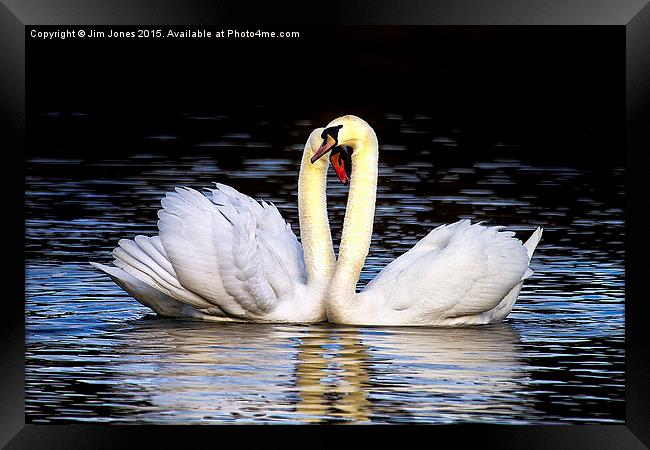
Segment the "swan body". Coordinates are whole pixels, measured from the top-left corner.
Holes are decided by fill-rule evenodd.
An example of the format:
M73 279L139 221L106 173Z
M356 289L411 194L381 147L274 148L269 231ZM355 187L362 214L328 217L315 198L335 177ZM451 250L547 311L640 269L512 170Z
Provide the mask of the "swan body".
M351 174L341 179L350 179L350 188L336 268L325 299L328 318L331 322L362 325L447 326L482 324L500 322L510 313L525 279L533 274L528 264L543 232L539 227L525 244L514 238L514 232L502 231L502 227L488 227L465 220L435 228L412 248L389 264L360 292L356 293L356 284L369 250L375 209L378 166L378 143L375 133L366 122L355 116L344 116L329 123L323 133L324 141L311 162L316 162L324 154L341 146L351 147Z
M318 166L309 163L323 129L316 129L310 136L305 146L299 179L299 205L302 246L274 205L257 201L222 183L205 194L189 188L177 188L163 199L158 222L159 236L136 236L134 240L122 239L114 252L114 266L90 263L103 271L139 302L163 316L192 318L215 321L260 322L317 322L325 320L324 295L334 268L335 260L325 205L326 176L329 163L325 158Z

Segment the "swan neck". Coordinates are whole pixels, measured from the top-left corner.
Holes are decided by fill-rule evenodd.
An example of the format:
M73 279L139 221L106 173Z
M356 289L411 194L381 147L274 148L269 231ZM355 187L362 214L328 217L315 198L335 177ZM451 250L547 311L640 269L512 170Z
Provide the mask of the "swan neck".
M359 276L369 251L371 241L375 210L378 168L378 143L374 131L369 127L367 135L359 141L358 148L353 148L352 163L352 172L348 199L336 269L330 287L330 305L332 309L343 308L354 297Z
M325 284L329 282L335 266L335 258L327 212L326 185L329 162L327 158L323 158L314 164L310 161L312 150L308 141L305 147L301 162L298 184L298 203L301 241L303 250L306 270L309 284Z

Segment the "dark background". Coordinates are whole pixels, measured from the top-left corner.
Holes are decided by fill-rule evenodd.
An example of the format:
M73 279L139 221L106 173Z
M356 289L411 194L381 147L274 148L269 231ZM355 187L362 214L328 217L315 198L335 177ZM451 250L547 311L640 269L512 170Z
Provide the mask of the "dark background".
M514 94L498 96L459 85L457 77L447 76L466 99L478 92L480 96L491 95L500 99L496 105L483 104L482 109L488 109L488 114L480 118L476 112L465 110L460 118L470 122L469 117L474 114L476 126L475 136L480 136L480 130L490 130L488 124L501 124L500 128L521 135L521 139L543 148L548 157L572 159L587 164L598 162L606 163L623 159L623 109L624 63L628 68L628 81L627 105L634 114L627 118L635 125L631 132L637 144L629 144L628 149L644 150L639 141L647 136L647 90L644 86L647 80L646 46L640 37L647 37L645 26L638 19L634 28L628 26L628 59L624 52L626 28L622 26L609 28L595 27L555 28L547 27L545 32L537 28L483 28L483 36L475 39L477 47L473 52L486 60L488 54L499 54L498 48L485 54L488 40L484 34L517 33L516 40L508 42L504 36L499 40L514 53L515 47L521 52L518 59L513 61L501 55L511 68L518 65L520 71L528 65L529 79L525 80L511 75L509 80L520 86L526 86L524 90L525 98ZM238 82L229 86L215 82L212 93L197 84L185 85L185 92L201 92L198 98L182 95L177 85L170 87L177 80L208 79L233 67L229 62L217 61L210 51L209 58L192 61L194 65L222 67L211 74L200 75L189 71L182 75L178 60L191 59L188 52L198 51L195 40L188 42L182 55L173 55L168 48L152 53L152 45L145 51L136 51L136 47L145 47L144 43L111 43L111 51L108 45L85 45L75 41L40 43L26 38L28 53L28 67L36 63L36 57L41 61L33 67L46 70L40 74L28 68L28 113L29 127L38 124L39 114L45 111L61 111L88 108L87 112L92 111L95 119L89 121L88 127L106 131L99 151L110 149L111 143L119 142L119 135L129 131L115 126L126 124L117 116L124 111L135 111L138 117L150 117L151 122L166 118L165 112L176 114L186 107L214 111L220 108L212 99L234 97L232 90L242 88ZM532 446L536 448L546 448L554 445L562 449L589 444L601 448L610 448L616 427L501 427L498 433L494 427L475 427L476 433L468 433L466 427L446 428L447 436L454 434L454 438L469 439L473 436L490 436L509 447ZM31 443L41 442L46 428L57 444L96 447L100 441L112 445L129 441L126 430L118 433L118 427L93 427L89 426L51 427L41 426L39 435L32 429L20 435L23 440L33 438ZM641 344L630 356L630 361L635 362L634 393L627 401L629 426L636 425L635 432L643 431L639 417L630 415L633 401L635 413L646 410L643 398L647 399L647 373L647 355ZM429 104L429 110L438 109L438 117L452 118L449 108L460 110L458 102L441 103L441 97L450 97L451 87L438 88L437 104ZM278 58L270 68L266 66L266 73L305 73L294 60L295 54L288 52L289 61ZM300 79L306 84L309 77L327 78L330 83L350 74L349 70L338 65ZM558 15L554 9L552 16L540 16L543 23L576 23L575 13L567 12ZM67 77L79 68L92 69L98 66L108 70L97 78ZM156 427L147 437L157 436L166 439L185 435L183 430ZM641 325L633 318L642 318L644 314L629 315L630 331L634 322L637 332L634 342L645 342ZM154 78L123 70L122 59L145 73L157 72ZM241 105L242 111L255 100L246 93L242 98L234 99L231 103ZM413 427L400 429L411 438L416 430L428 434L433 432L430 427ZM501 79L500 86L509 86L502 78L508 71L493 64L494 78ZM79 148L85 136L91 135L89 130L77 130L74 142ZM369 104L386 97L391 88L369 96ZM135 20L132 9L125 9L118 17L123 21ZM524 111L506 113L505 105L524 104ZM307 59L317 67L324 60L313 51ZM89 17L86 8L64 10L63 15L76 11L79 17ZM85 53L75 54L74 50L66 54L62 48L86 47ZM544 91L551 96L542 95L528 86L546 85ZM316 35L329 31L322 25L312 30ZM171 72L172 76L160 78L160 67ZM415 83L408 83L402 90L417 91ZM144 61L157 61L158 69L152 70ZM563 137L583 144L579 147L567 144ZM338 428L325 433L350 431L354 428ZM324 110L315 106L316 113L331 118ZM560 84L553 85L545 75L554 74L552 78ZM47 12L47 17L58 17L55 9ZM527 132L517 128L517 123L525 123ZM45 91L38 100L33 94L39 90ZM534 96L541 104L532 104L529 99ZM39 143L38 136L32 136L31 144ZM576 121L589 125L582 128L576 127ZM425 103L418 98L411 98L412 103ZM599 12L603 9L588 7L588 11ZM353 112L358 112L363 105L356 104ZM367 432L376 436L377 426ZM633 436L634 442L625 442L631 446L639 445ZM566 37L552 38L553 32ZM292 435L300 429L285 430ZM571 87L561 85L571 79ZM134 427L128 427L130 435L135 433ZM22 112L22 103L17 101L18 110ZM248 433L249 429L238 427L241 432ZM628 173L635 169L633 165L626 168ZM603 20L593 20L588 23L603 23ZM626 308L632 313L633 302ZM544 51L534 55L534 48ZM541 122L531 121L531 117L539 118ZM401 431L392 427L391 434ZM15 117L14 113L5 115L11 119ZM392 97L400 100L401 95L397 94ZM473 102L472 107L477 108L480 104ZM422 45L427 51L431 44ZM585 103L577 98L592 100ZM643 170L644 163L635 167ZM528 34L527 43L521 40ZM384 84L391 86L391 82L384 80ZM495 11L504 11L502 5ZM647 21L647 8L643 18ZM435 433L441 434L443 430L437 429ZM118 46L127 52L117 51ZM399 52L409 51L400 47ZM34 86L37 79L41 86ZM584 139L591 132L592 138ZM478 82L486 81L478 76ZM212 432L205 427L204 433ZM19 82L18 91L23 91ZM112 22L104 18L101 22ZM246 55L241 55L241 59L247 59ZM418 97L426 95L420 91ZM640 152L628 156L645 154ZM225 429L221 428L217 432L222 433ZM540 59L540 53L547 55ZM585 60L592 61L585 66ZM642 156L634 156L637 161ZM259 83L256 79L253 88ZM270 58L265 52L259 52ZM22 328L22 321L17 322ZM538 38L529 37L536 34ZM12 93L6 89L2 92Z
M24 148L25 114L24 93L25 23L203 23L216 20L227 23L252 13L263 22L289 20L296 22L309 18L325 23L336 21L363 23L415 23L600 24L605 23L618 24L625 36L625 47L619 50L620 57L625 58L626 74L627 173L629 177L627 235L630 242L646 242L639 234L645 231L645 226L632 227L635 215L634 199L645 204L644 184L649 134L649 75L648 44L650 40L650 7L646 6L640 13L633 1L599 1L587 4L581 1L516 2L498 1L486 7L471 1L391 2L375 2L361 14L359 2L333 3L345 13L335 10L327 15L313 16L314 4L304 4L297 14L294 10L266 14L272 5L264 6L262 14L248 2L225 5L221 2L190 2L137 0L104 2L42 1L31 0L13 4L12 11L4 9L0 15L1 57L4 63L0 88L3 96L2 115L8 127L7 148ZM508 427L478 426L469 431L467 427L414 427L358 428L352 427L283 429L287 437L300 433L314 433L322 430L325 439L336 433L366 433L363 438L382 437L402 432L402 437L412 439L418 430L425 437L450 437L464 446L469 442L484 443L485 438L508 448L530 447L535 448L572 448L588 446L594 448L641 448L642 444L627 427L590 426L578 427ZM109 427L81 425L64 427L25 426L11 448L71 448L105 448L130 447L139 435L144 442L160 441L214 439L217 432L222 438L226 428L149 427L146 432L140 427ZM643 343L647 342L647 328L644 322L645 301L627 303L627 336L628 372L627 426L647 443L648 353ZM3 441L19 430L22 423L23 304L8 302L3 333L6 350L3 355L6 367L2 394L6 400L2 415L7 426L2 435ZM629 293L641 293L640 277L634 275L635 260L641 262L639 271L643 272L644 247L630 244L626 268ZM21 207L23 200L18 191L10 196L9 209L16 212L13 236L21 236L23 225ZM277 436L278 427L253 430L257 436L265 440ZM20 189L23 177L21 170L9 174L8 185ZM14 265L10 278L21 280L22 265ZM23 251L22 239L13 240L17 256ZM227 431L250 434L248 427L233 427ZM15 291L19 297L22 293L22 281L18 281ZM23 159L23 154L16 152L16 167Z
M323 25L308 27L264 27L269 31L301 31L300 39L65 39L43 40L27 37L27 78L28 150L33 154L79 152L88 157L130 150L123 145L169 124L182 136L187 134L176 122L179 114L226 114L236 122L268 117L278 119L277 139L285 141L293 120L308 119L321 126L338 116L349 113L361 116L374 125L381 141L382 119L388 112L406 115L425 114L432 117L438 134L460 129L460 153L469 159L499 141L519 145L517 158L555 164L608 166L623 163L625 94L624 29L610 26L592 27L329 27ZM57 112L64 122L57 120L54 127L45 113ZM117 30L134 30L138 27L110 27ZM63 27L39 27L41 31ZM91 27L108 32L108 27Z

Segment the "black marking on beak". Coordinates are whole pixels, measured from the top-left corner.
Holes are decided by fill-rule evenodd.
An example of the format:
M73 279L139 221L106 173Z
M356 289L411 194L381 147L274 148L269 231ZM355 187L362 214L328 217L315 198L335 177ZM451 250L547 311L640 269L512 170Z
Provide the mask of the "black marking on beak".
M322 157L326 153L338 145L338 134L343 125L339 125L324 129L321 135L323 142L318 150L314 154L311 159L312 164Z

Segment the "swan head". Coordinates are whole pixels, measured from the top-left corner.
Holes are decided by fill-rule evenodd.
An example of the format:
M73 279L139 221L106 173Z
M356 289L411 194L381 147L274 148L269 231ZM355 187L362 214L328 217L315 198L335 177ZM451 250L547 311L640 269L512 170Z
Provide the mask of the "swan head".
M325 128L321 127L313 130L310 134L307 140L307 144L310 150L310 154L313 155L319 148L322 143L322 139L321 136Z
M355 151L361 151L364 147L362 143L367 137L369 132L372 132L370 125L362 119L353 115L347 115L338 118L330 122L321 132L321 143L319 148L313 155L311 159L312 164L330 151L330 160L341 182L346 185L349 183L352 170L352 156Z

